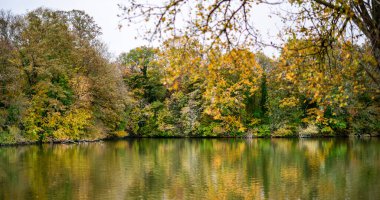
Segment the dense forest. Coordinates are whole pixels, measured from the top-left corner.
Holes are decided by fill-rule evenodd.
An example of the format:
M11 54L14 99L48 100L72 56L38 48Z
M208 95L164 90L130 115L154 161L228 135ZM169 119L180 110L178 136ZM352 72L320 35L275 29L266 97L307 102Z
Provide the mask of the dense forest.
M142 46L122 54L115 60L109 54L107 48L100 38L102 29L94 22L93 18L82 11L59 11L40 8L23 15L16 15L6 11L0 11L0 144L39 142L52 142L119 138L129 136L151 136L196 137L200 136L267 137L375 135L380 134L380 101L377 69L378 61L370 39L359 43L353 43L348 40L334 40L321 54L320 49L315 47L315 41L291 36L281 48L280 56L271 58L261 52L252 50L244 46L225 46L223 42L206 44L189 34L164 40L158 48Z

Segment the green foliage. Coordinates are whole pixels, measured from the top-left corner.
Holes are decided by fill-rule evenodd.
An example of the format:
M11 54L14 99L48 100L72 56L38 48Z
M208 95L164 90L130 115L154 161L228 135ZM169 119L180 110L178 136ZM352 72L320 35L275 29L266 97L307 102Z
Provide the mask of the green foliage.
M323 134L326 135L331 135L335 132L333 130L330 126L326 126L324 127L319 131Z
M199 132L201 136L209 136L207 137L213 136L217 136L223 133L224 132L220 126L220 124L216 122L212 122L209 124L205 125L201 125L199 128Z
M380 133L380 107L378 106L372 105L374 106L370 106L363 109L358 110L354 113L351 125L353 130L353 133L357 135L367 134L374 135L379 135Z
M13 126L8 126L5 131L0 131L0 143L3 144L13 144L29 142L31 141L25 140L26 139L22 136L22 132L19 127L15 126L11 125Z
M254 136L261 137L270 137L271 135L270 126L268 125L260 125L262 126L258 126L256 129L256 133L254 133Z
M144 47L139 47L131 50L131 51L126 54L124 53L119 56L120 63L126 66L130 69L132 73L137 73L135 72L141 73L142 76L146 78L148 75L148 68L153 64L154 58L155 55L157 50L148 47L142 46Z
M290 103L288 100L285 104L284 98L285 99L290 99L285 97L280 98L285 94L283 94L278 91L273 91L273 94L271 91L268 105L269 109L268 110L268 114L269 122L271 130L275 130L279 129L284 126L288 125L293 126L297 126L301 124L301 120L302 118L303 112L300 105L297 105L298 101L294 99L291 100L295 102Z

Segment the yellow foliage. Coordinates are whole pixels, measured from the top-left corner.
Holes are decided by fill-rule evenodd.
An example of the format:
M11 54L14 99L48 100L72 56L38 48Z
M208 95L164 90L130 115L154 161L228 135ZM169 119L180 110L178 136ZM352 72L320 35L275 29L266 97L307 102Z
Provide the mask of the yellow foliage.
M115 136L120 138L128 136L128 133L125 131L115 131L114 134Z
M211 56L211 60L208 66L208 71L204 78L206 83L206 90L204 94L204 97L208 102L205 112L215 118L213 119L221 120L229 130L234 130L240 132L244 132L246 128L238 115L244 108L244 99L249 96L259 89L259 85L263 71L261 67L256 62L253 53L247 50L232 50L232 51L220 56L215 54Z
M294 107L298 105L299 101L296 97L291 97L289 98L285 98L280 101L280 105L279 106L280 108L289 107Z
M333 50L329 50L328 55L319 56L318 49L311 38L310 40L292 40L287 43L283 49L278 68L278 72L277 80L281 85L280 87L291 92L293 96L303 96L307 99L309 103L315 103L319 106L319 109L308 110L309 119L304 119L304 122L310 122L310 120L315 120L324 124L326 120L323 116L325 108L332 107L338 109L342 109L347 107L352 97L372 89L365 85L368 81L368 77L358 72L363 71L361 65L367 61L367 66L373 60L373 56L364 49L364 53L359 50L349 42L342 42L334 44ZM294 97L281 100L280 107L293 106L297 104ZM363 60L363 53L365 56L368 61Z
M73 109L73 110L69 112L64 116L59 118L58 117L59 121L56 120L56 124L49 124L50 128L54 128L55 130L52 134L54 138L58 140L71 139L81 139L81 135L82 137L85 133L85 129L90 125L91 114L88 110L82 109ZM48 121L58 115L54 115L54 116L47 118L46 121Z
M166 42L161 53L159 62L165 70L163 83L171 90L181 90L186 80L189 83L194 83L200 80L203 93L202 96L205 102L204 114L211 116L215 120L221 120L226 131L232 130L243 132L246 128L240 118L241 112L244 108L244 100L255 93L260 87L263 70L256 62L254 54L248 50L242 49L235 49L224 54L221 53L220 49L212 49L208 52L203 51L199 43L186 37L172 39Z

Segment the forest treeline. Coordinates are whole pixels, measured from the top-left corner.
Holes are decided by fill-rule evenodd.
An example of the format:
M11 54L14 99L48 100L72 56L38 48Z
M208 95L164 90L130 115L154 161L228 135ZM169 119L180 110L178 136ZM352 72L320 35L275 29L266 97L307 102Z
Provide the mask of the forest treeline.
M6 11L0 11L0 143L53 142L72 140L90 140L114 137L137 136L242 136L265 137L359 135L367 134L378 135L380 128L379 90L373 78L367 75L366 70L378 64L367 42L357 45L344 41L336 42L329 53L333 58L321 58L313 54L312 41L291 39L283 47L279 58L270 58L260 52L253 52L243 47L227 49L217 45L211 46L203 45L194 38L185 36L169 39L156 48L142 46L121 54L115 62L107 51L107 47L100 40L101 30L91 17L82 11L60 11L40 8L23 15L16 15Z

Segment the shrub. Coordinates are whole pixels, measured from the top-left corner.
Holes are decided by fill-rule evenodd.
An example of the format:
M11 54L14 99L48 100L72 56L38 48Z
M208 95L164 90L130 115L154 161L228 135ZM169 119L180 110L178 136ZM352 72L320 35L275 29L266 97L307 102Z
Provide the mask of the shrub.
M367 134L376 135L380 133L380 107L376 106L370 106L360 111L353 117L351 126L352 126L354 133L358 135Z
M306 128L299 128L299 136L302 137L310 137L317 136L319 133L319 128L317 126L313 124L309 124Z
M270 137L271 135L270 126L268 125L261 125L256 128L256 133L255 131L254 136L259 137Z
M334 131L330 126L326 126L321 129L321 133L325 135L333 135Z
M290 126L284 125L286 126L281 127L275 131L273 132L272 137L290 137L295 135L293 131Z

